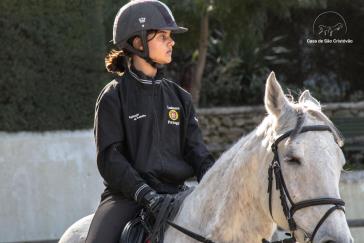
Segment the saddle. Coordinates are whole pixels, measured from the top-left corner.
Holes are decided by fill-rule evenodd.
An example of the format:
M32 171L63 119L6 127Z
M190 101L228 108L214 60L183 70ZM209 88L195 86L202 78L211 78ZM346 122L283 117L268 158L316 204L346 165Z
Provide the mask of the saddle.
M189 188L189 189L173 195L167 195L163 201L160 208L158 215L154 216L149 212L144 209L141 210L137 217L127 223L124 228L121 235L119 243L162 243L164 238L164 234L168 226L166 221L172 221L176 215L183 201L193 190L193 188Z

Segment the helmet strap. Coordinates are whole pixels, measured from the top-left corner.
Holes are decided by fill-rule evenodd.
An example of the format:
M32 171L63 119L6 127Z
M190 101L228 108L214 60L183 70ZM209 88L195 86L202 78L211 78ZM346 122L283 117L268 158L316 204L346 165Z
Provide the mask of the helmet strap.
M132 53L139 56L145 60L152 66L155 68L160 69L164 67L164 65L162 64L160 64L151 59L149 55L149 50L147 36L147 32L146 30L142 30L140 33L140 37L142 42L143 47L143 51L138 50L136 49L131 45L127 41L123 43L122 47L131 53Z
M148 39L148 35L146 30L142 30L141 32L141 36L143 48L143 56L140 57L144 58L152 67L159 69L164 67L163 66L162 64L159 64L151 59L149 54Z

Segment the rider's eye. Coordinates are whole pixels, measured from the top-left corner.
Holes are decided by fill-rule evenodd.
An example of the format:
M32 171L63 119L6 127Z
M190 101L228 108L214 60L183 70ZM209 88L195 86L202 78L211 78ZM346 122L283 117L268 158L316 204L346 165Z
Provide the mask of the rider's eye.
M299 158L295 157L286 157L285 160L286 162L291 163L297 164L301 164L301 162Z

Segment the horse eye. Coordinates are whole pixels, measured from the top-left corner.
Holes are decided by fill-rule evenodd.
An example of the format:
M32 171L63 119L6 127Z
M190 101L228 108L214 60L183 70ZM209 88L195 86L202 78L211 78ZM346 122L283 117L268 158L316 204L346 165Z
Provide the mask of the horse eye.
M286 156L285 161L289 163L299 164L300 166L301 163L300 159L299 159L295 157L287 157Z

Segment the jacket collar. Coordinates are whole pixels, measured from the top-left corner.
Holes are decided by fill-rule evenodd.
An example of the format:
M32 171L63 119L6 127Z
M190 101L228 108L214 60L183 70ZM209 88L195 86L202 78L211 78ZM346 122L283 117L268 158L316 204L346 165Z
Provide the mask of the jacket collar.
M153 83L158 84L159 84L162 82L163 78L163 71L162 69L158 69L156 76L154 78L146 75L140 71L135 68L132 64L128 70L127 68L127 72L136 80L141 83L146 84L152 85Z

